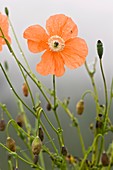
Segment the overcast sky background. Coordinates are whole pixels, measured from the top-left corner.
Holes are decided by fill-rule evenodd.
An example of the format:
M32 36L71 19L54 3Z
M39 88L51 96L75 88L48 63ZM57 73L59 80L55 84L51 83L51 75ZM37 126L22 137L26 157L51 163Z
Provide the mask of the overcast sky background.
M61 13L71 17L78 27L79 33L78 31L78 36L86 40L88 46L89 52L87 59L88 65L91 67L95 57L97 57L96 47L96 43L99 38L104 44L104 52L103 61L104 69L106 76L108 87L108 91L109 91L111 80L113 76L113 0L0 0L0 11L4 14L4 8L8 6L10 19L14 27L15 31L27 58L30 65L33 71L41 81L51 88L51 76L44 77L38 74L35 70L36 65L40 60L41 54L34 54L29 52L26 41L23 37L23 33L26 28L31 25L35 24L39 24L44 27L48 17L54 14ZM72 71L72 70L67 69L65 75L57 79L58 95L62 98L69 96L71 97L72 101L71 109L74 110L75 108L75 103L80 97L85 90L91 88L91 83L84 66L81 67ZM0 52L0 61L3 63L6 59L9 64L9 75L14 86L16 87L17 91L21 93L21 88L23 81L18 70L14 60L12 56L10 55L6 46L4 46L2 52ZM11 96L8 85L6 81L2 72L0 72L0 102L12 104L12 102L8 100ZM99 68L99 64L97 62L97 71L95 75L97 85L101 100L101 102L104 102L103 93L103 85ZM18 58L23 62L21 55L15 43L11 30L10 29L10 33L12 40L12 46L17 55ZM84 129L85 123L87 119L85 115L80 120ZM90 107L92 104L93 100L88 100ZM92 108L89 108L92 113ZM88 136L85 134L84 132L84 136ZM34 92L36 91L34 87ZM16 80L19 78L19 81Z

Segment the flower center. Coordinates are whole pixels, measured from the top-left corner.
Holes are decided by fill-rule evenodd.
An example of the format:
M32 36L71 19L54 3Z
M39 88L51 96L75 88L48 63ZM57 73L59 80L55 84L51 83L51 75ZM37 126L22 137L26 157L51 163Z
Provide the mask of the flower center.
M65 46L65 41L59 36L55 35L55 36L50 37L48 41L48 44L51 51L58 52L63 50Z

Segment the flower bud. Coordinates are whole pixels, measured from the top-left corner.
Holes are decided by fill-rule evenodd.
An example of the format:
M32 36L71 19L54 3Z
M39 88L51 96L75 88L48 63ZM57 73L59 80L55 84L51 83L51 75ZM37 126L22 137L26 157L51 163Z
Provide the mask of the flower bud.
M21 112L21 114L17 115L16 120L17 124L21 127L23 127L24 123L24 116Z
M49 112L51 110L51 106L49 102L46 107Z
M103 166L108 166L110 162L109 158L106 152L104 152L103 154L102 152L101 161Z
M39 127L39 137L41 140L42 142L44 139L44 133L41 127Z
M6 71L10 70L9 69L8 62L6 61L4 61L4 66Z
M25 97L27 97L29 93L27 84L25 83L23 83L22 88L23 93Z
M39 137L37 136L36 136L32 143L32 151L34 155L38 155L40 152L42 147L42 143Z
M33 159L34 164L37 164L39 157L38 155L34 155L34 161Z
M103 44L99 39L97 42L97 52L100 59L102 58L103 52Z
M101 129L103 125L102 121L97 120L96 123L96 129L100 128Z
M9 16L9 12L7 7L5 7L5 12L7 16Z
M67 156L67 148L64 146L62 146L61 151L62 155Z
M6 143L7 149L8 147L11 151L15 152L16 150L16 146L15 142L12 138L8 137L7 138Z
M82 115L82 114L84 110L84 101L82 99L77 103L76 108L76 110L78 114L78 115Z
M0 131L4 131L6 126L5 121L3 118L1 121L0 119Z

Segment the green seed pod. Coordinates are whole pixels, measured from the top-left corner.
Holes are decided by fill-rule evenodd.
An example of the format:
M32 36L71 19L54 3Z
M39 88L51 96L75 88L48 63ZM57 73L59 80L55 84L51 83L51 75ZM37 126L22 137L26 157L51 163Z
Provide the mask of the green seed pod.
M0 131L4 131L6 126L5 121L3 118L1 121L0 119Z
M101 161L103 166L108 166L110 162L109 158L106 152L104 152L103 154L102 152Z
M103 44L99 39L97 42L97 52L100 59L102 58L103 52Z
M82 99L77 103L76 108L76 110L78 114L78 115L82 115L82 114L84 110L84 101Z
M17 151L16 150L16 146L15 142L12 138L8 137L7 136L6 144L7 148L8 148L13 152Z
M39 137L37 136L36 136L32 143L32 151L34 155L38 155L40 152L42 147L42 143Z

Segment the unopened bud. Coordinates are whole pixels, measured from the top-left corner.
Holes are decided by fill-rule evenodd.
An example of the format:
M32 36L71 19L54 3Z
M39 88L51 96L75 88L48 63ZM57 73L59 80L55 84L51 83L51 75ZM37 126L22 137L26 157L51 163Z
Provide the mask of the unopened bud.
M7 7L5 7L5 12L7 16L9 16L9 12Z
M102 58L103 52L103 44L99 39L97 42L97 52L100 59Z
M32 151L34 155L38 155L40 152L42 147L42 143L39 137L37 136L36 136L32 143Z
M77 103L76 108L76 110L78 114L78 115L82 115L82 114L84 110L84 101L82 99Z
M0 119L0 131L4 131L6 126L5 121L3 118L1 121Z
M4 66L6 71L8 71L9 68L8 63L7 61L4 61Z
M96 123L96 129L100 128L101 129L103 125L102 121L97 120Z
M51 106L49 102L46 107L49 112L51 110Z
M39 137L41 140L42 142L44 139L44 133L41 127L39 127Z
M103 154L102 152L101 161L103 166L108 166L110 162L109 158L106 152L104 152Z
M17 115L16 120L17 124L21 127L23 127L24 123L24 116L21 112L21 114Z
M29 93L28 87L26 83L23 83L22 88L24 96L27 97Z
M34 161L33 159L34 164L37 164L39 157L38 155L34 155Z
M93 130L94 126L92 122L90 125L90 130Z
M7 138L6 143L7 149L8 147L11 151L15 152L16 150L16 146L15 142L12 138L8 137Z
M62 155L67 156L67 148L64 146L62 146L61 151Z

